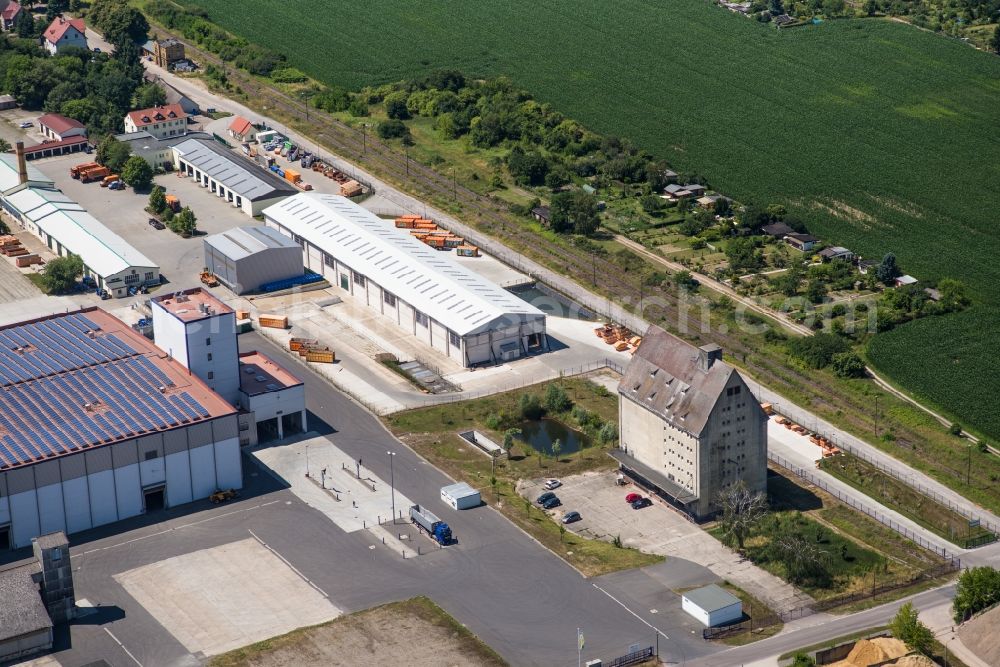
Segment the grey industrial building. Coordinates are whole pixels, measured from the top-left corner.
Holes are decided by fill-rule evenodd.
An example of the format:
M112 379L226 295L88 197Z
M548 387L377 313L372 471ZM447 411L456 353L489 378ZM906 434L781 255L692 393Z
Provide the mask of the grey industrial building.
M302 275L303 271L302 249L295 241L272 228L264 226L244 226L204 238L204 264L221 282L238 295L258 290L262 284Z
M261 169L257 164L235 153L213 140L197 138L189 138L172 147L175 168L181 173L194 178L197 182L251 217L259 215L265 208L299 192L297 188L286 180L269 171Z
M711 517L719 511L719 493L742 481L751 491L766 491L767 457L766 425L767 416L738 372L722 360L722 350L714 344L697 348L655 326L650 325L618 386L619 401L620 448L612 452L624 472L669 502L698 520Z

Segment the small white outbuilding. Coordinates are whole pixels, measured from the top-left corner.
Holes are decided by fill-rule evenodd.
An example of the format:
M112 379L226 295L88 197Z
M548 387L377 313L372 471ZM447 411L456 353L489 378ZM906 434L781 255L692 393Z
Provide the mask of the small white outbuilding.
M741 620L743 612L740 599L717 585L713 584L690 591L682 595L682 609L708 627L714 627Z
M442 487L440 499L454 509L459 510L476 507L481 504L481 496L479 491L474 489L464 482Z

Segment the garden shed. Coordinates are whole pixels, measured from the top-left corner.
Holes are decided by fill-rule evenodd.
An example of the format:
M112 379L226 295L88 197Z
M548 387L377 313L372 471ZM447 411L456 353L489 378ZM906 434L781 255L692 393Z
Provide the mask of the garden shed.
M689 591L682 595L682 609L708 627L714 627L739 621L742 617L742 602L735 596L717 585L713 584Z

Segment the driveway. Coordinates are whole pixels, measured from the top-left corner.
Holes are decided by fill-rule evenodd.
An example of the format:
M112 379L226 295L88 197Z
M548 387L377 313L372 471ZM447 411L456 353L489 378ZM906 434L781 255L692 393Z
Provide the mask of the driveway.
M703 566L720 578L731 582L770 606L775 611L784 612L811 604L812 599L789 584L744 559L666 504L654 499L653 505L640 510L633 510L624 500L625 494L643 491L631 485L624 487L616 486L616 472L592 472L562 479L563 485L555 491L564 505L551 513L555 519L570 510L580 511L583 519L566 527L581 536L609 541L618 535L624 545L644 552L685 559ZM543 480L534 480L520 484L518 493L533 500L541 494Z

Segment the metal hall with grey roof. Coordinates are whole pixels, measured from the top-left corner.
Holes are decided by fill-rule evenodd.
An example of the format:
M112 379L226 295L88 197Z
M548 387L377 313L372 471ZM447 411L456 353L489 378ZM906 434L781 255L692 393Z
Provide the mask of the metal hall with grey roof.
M284 179L229 150L212 139L191 138L173 146L175 168L183 174L192 177L203 186L251 216L259 215L264 208L298 192L297 188Z
M294 239L302 248L305 267L322 275L343 295L361 303L446 356L467 367L479 364L496 364L547 349L545 313L455 261L450 254L432 248L344 197L314 193L300 193L262 211L267 225Z
M295 241L272 228L261 225L236 228L204 238L204 264L221 282L238 295L258 290L263 284L303 275L302 249Z

